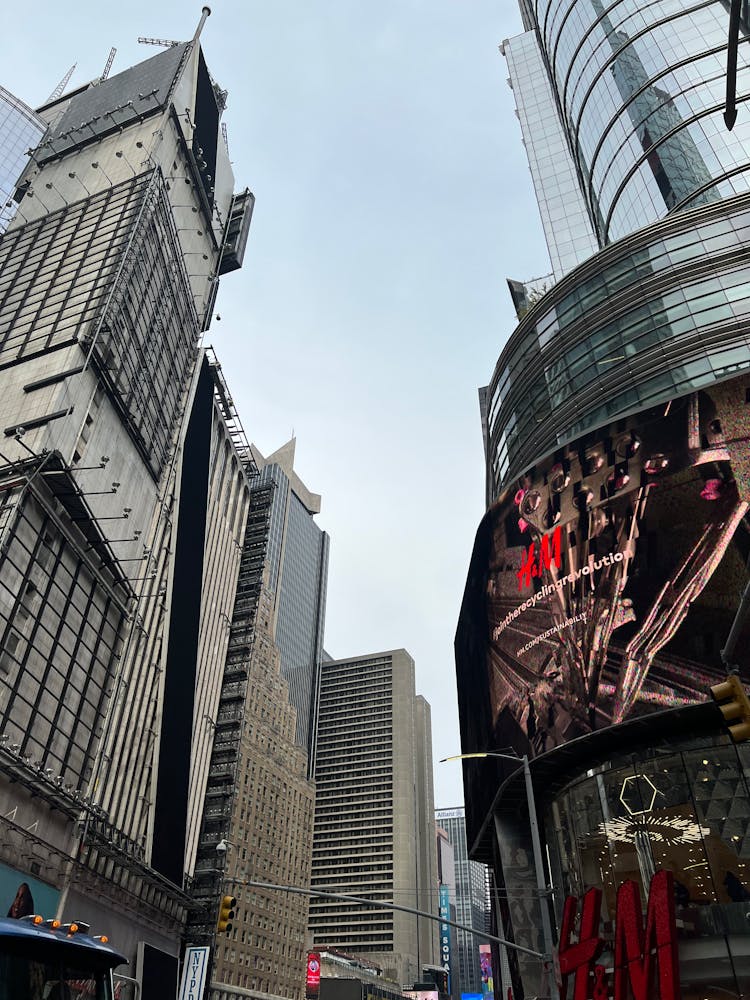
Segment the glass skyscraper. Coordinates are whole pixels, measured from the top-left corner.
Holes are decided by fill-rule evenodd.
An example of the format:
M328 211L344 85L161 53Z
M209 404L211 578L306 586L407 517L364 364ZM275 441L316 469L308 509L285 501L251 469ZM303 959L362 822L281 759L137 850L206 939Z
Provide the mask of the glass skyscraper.
M511 72L519 49L535 64L541 54L541 73L535 69L533 87L514 88L520 115L527 101L537 102L537 87L551 87L547 113L556 114L566 136L592 225L602 246L678 209L694 207L748 191L750 176L746 147L750 138L750 119L740 112L736 126L730 133L723 123L728 8L720 2L690 6L622 0L608 5L596 0L574 3L569 0L522 0L522 18L529 37L510 40ZM746 22L739 47L737 91L744 94L749 83ZM561 168L546 173L546 190L568 171L564 163Z
M271 511L267 558L270 590L274 593L274 640L281 654L281 672L289 687L289 698L297 713L296 742L307 749L310 776L314 769L321 665L323 650L328 565L329 537L312 519L321 509L321 496L310 492L294 471L295 439L293 439L265 459L255 447L253 453L259 469L258 482L273 481L276 485Z
M529 285L514 281L516 303L524 321L501 356L485 396L484 409L489 460L489 497L540 454L549 453L571 436L607 418L721 378L750 363L750 351L743 327L750 307L744 258L748 220L750 117L741 113L732 133L723 122L727 10L719 1L688 9L657 3L619 2L605 8L600 1L522 3L525 33L503 43L554 275L541 284L547 294L526 296ZM739 44L738 93L750 80L747 45ZM664 351L676 337L684 342L684 350Z
M46 129L46 124L35 112L14 95L0 86L0 235L4 232L16 211L17 205L13 198L16 184L28 161L28 151L35 148L40 141Z
M510 284L519 319L480 398L487 469L487 512L477 532L455 641L462 751L491 755L463 763L469 855L493 865L499 934L536 954L506 949L502 991L518 996L616 996L650 994L648 939L623 954L625 927L662 908L658 995L691 998L741 997L750 989L746 943L750 876L750 807L748 743L735 747L708 692L734 668L745 686L750 678L750 618L741 597L750 577L750 143L748 23L743 8L738 56L738 118L731 132L724 123L728 5L715 0L689 6L666 0L521 0L524 34L502 43L552 265L551 278ZM491 753L509 748L529 758L542 851L532 851L524 769ZM570 947L575 939L593 948L572 973ZM555 958L569 973L561 991L552 974Z

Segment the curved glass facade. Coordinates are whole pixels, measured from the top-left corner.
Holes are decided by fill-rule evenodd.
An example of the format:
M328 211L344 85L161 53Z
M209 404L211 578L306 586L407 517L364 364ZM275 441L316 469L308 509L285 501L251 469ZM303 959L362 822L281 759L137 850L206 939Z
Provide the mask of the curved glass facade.
M615 755L606 763L574 776L542 799L542 789L537 790L553 886L552 916L559 933L566 897L581 900L589 889L601 890L601 921L596 929L605 946L597 962L605 969L604 980L611 990L615 929L622 915L616 912L617 887L634 881L644 903L655 872L672 872L680 987L683 1000L745 996L750 990L750 840L748 836L750 748L711 738L694 739L676 746ZM502 861L507 901L504 917L506 929L512 928L516 943L543 952L538 900L533 898L534 874L525 818L519 823L507 807L496 814L496 849ZM511 960L517 991L522 983L525 996L546 995L539 962L521 955Z
M693 207L749 190L750 182L747 146L750 136L750 118L741 112L734 131L728 132L724 124L728 4L715 0L686 3L666 0L644 4L641 0L540 0L534 6L534 16L593 216L602 243L611 242L677 208ZM750 47L744 20L738 55L737 93L742 97L750 88Z
M477 532L455 641L462 751L489 755L509 745L528 758L544 840L538 872L530 844L530 801L506 762L466 763L464 773L468 838L475 856L491 854L500 895L496 907L501 933L537 956L508 952L514 996L549 996L541 955L554 952L564 969L560 996L736 998L750 994L750 749L730 743L707 690L725 676L729 655L747 683L750 619L741 600L750 563L750 157L750 29L747 0L742 2L737 84L739 118L730 133L724 123L729 2L710 0L521 0L526 34L504 45L548 243L552 249L575 230L583 203L565 198L560 167L544 115L557 111L600 250L562 277L524 316L501 353L490 384L480 393L486 438L488 511ZM652 933L657 907L672 958L635 939ZM635 960L622 960L623 926L633 930ZM546 104L541 98L548 75L537 71L539 46L553 90ZM650 991L647 979L659 962L660 987ZM578 950L579 967L562 961L571 947ZM541 917L549 904L552 941ZM669 974L681 981L665 992Z
M596 255L560 282L523 318L501 355L488 391L489 478L491 496L539 459L590 428L600 426L613 418L719 381L750 366L750 197L743 196L689 213L679 213Z
M28 161L27 150L36 147L46 129L45 123L29 108L11 93L0 86L0 235L4 232L16 211L16 204L12 198L15 187L21 173Z

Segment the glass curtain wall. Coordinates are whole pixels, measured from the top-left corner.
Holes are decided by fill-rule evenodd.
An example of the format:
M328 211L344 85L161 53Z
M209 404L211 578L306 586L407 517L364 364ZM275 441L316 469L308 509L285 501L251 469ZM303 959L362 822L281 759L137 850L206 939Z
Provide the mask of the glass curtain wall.
M547 836L554 885L560 889L554 905L560 921L565 895L580 898L592 887L602 889L601 932L609 947L599 961L611 968L617 886L630 879L638 883L644 910L652 877L657 870L673 872L683 1000L746 996L750 990L750 801L746 774L750 773L750 746L707 746L657 753L651 758L617 759L570 784L555 801L548 817Z

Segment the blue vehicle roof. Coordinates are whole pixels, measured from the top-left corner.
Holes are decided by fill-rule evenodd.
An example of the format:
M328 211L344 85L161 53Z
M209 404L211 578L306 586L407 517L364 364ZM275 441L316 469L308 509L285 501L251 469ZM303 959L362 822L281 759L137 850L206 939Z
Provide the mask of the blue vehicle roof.
M56 930L44 924L35 925L28 919L0 918L0 952L10 950L14 952L41 958L45 953L56 959L63 959L66 963L77 964L99 970L110 969L127 962L126 958L109 945L81 932L70 933L63 926Z

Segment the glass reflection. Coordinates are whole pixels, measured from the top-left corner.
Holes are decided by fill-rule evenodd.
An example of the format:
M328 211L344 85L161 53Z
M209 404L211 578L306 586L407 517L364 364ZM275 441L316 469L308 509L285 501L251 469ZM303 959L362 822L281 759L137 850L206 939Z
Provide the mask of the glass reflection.
M559 922L565 895L580 897L592 886L602 890L602 935L611 947L617 888L627 879L637 882L645 908L650 881L655 871L666 870L673 872L683 998L741 997L750 984L750 963L750 798L742 760L735 746L705 746L681 752L662 751L649 759L615 760L612 766L575 781L556 799L548 815L547 835L554 885L562 889L554 903ZM750 752L745 746L741 751L747 767Z
M495 384L490 386L489 429L492 450L503 444L502 475L495 480L494 489L499 493L508 470L515 474L547 452L612 415L627 412L628 407L658 402L674 389L684 391L706 385L750 364L750 343L743 320L750 314L750 263L744 261L748 213L738 204L735 224L730 213L665 236L608 262L601 269L584 277L555 302L555 290L549 293L550 305L537 316L534 326L521 325L518 336L504 352Z

